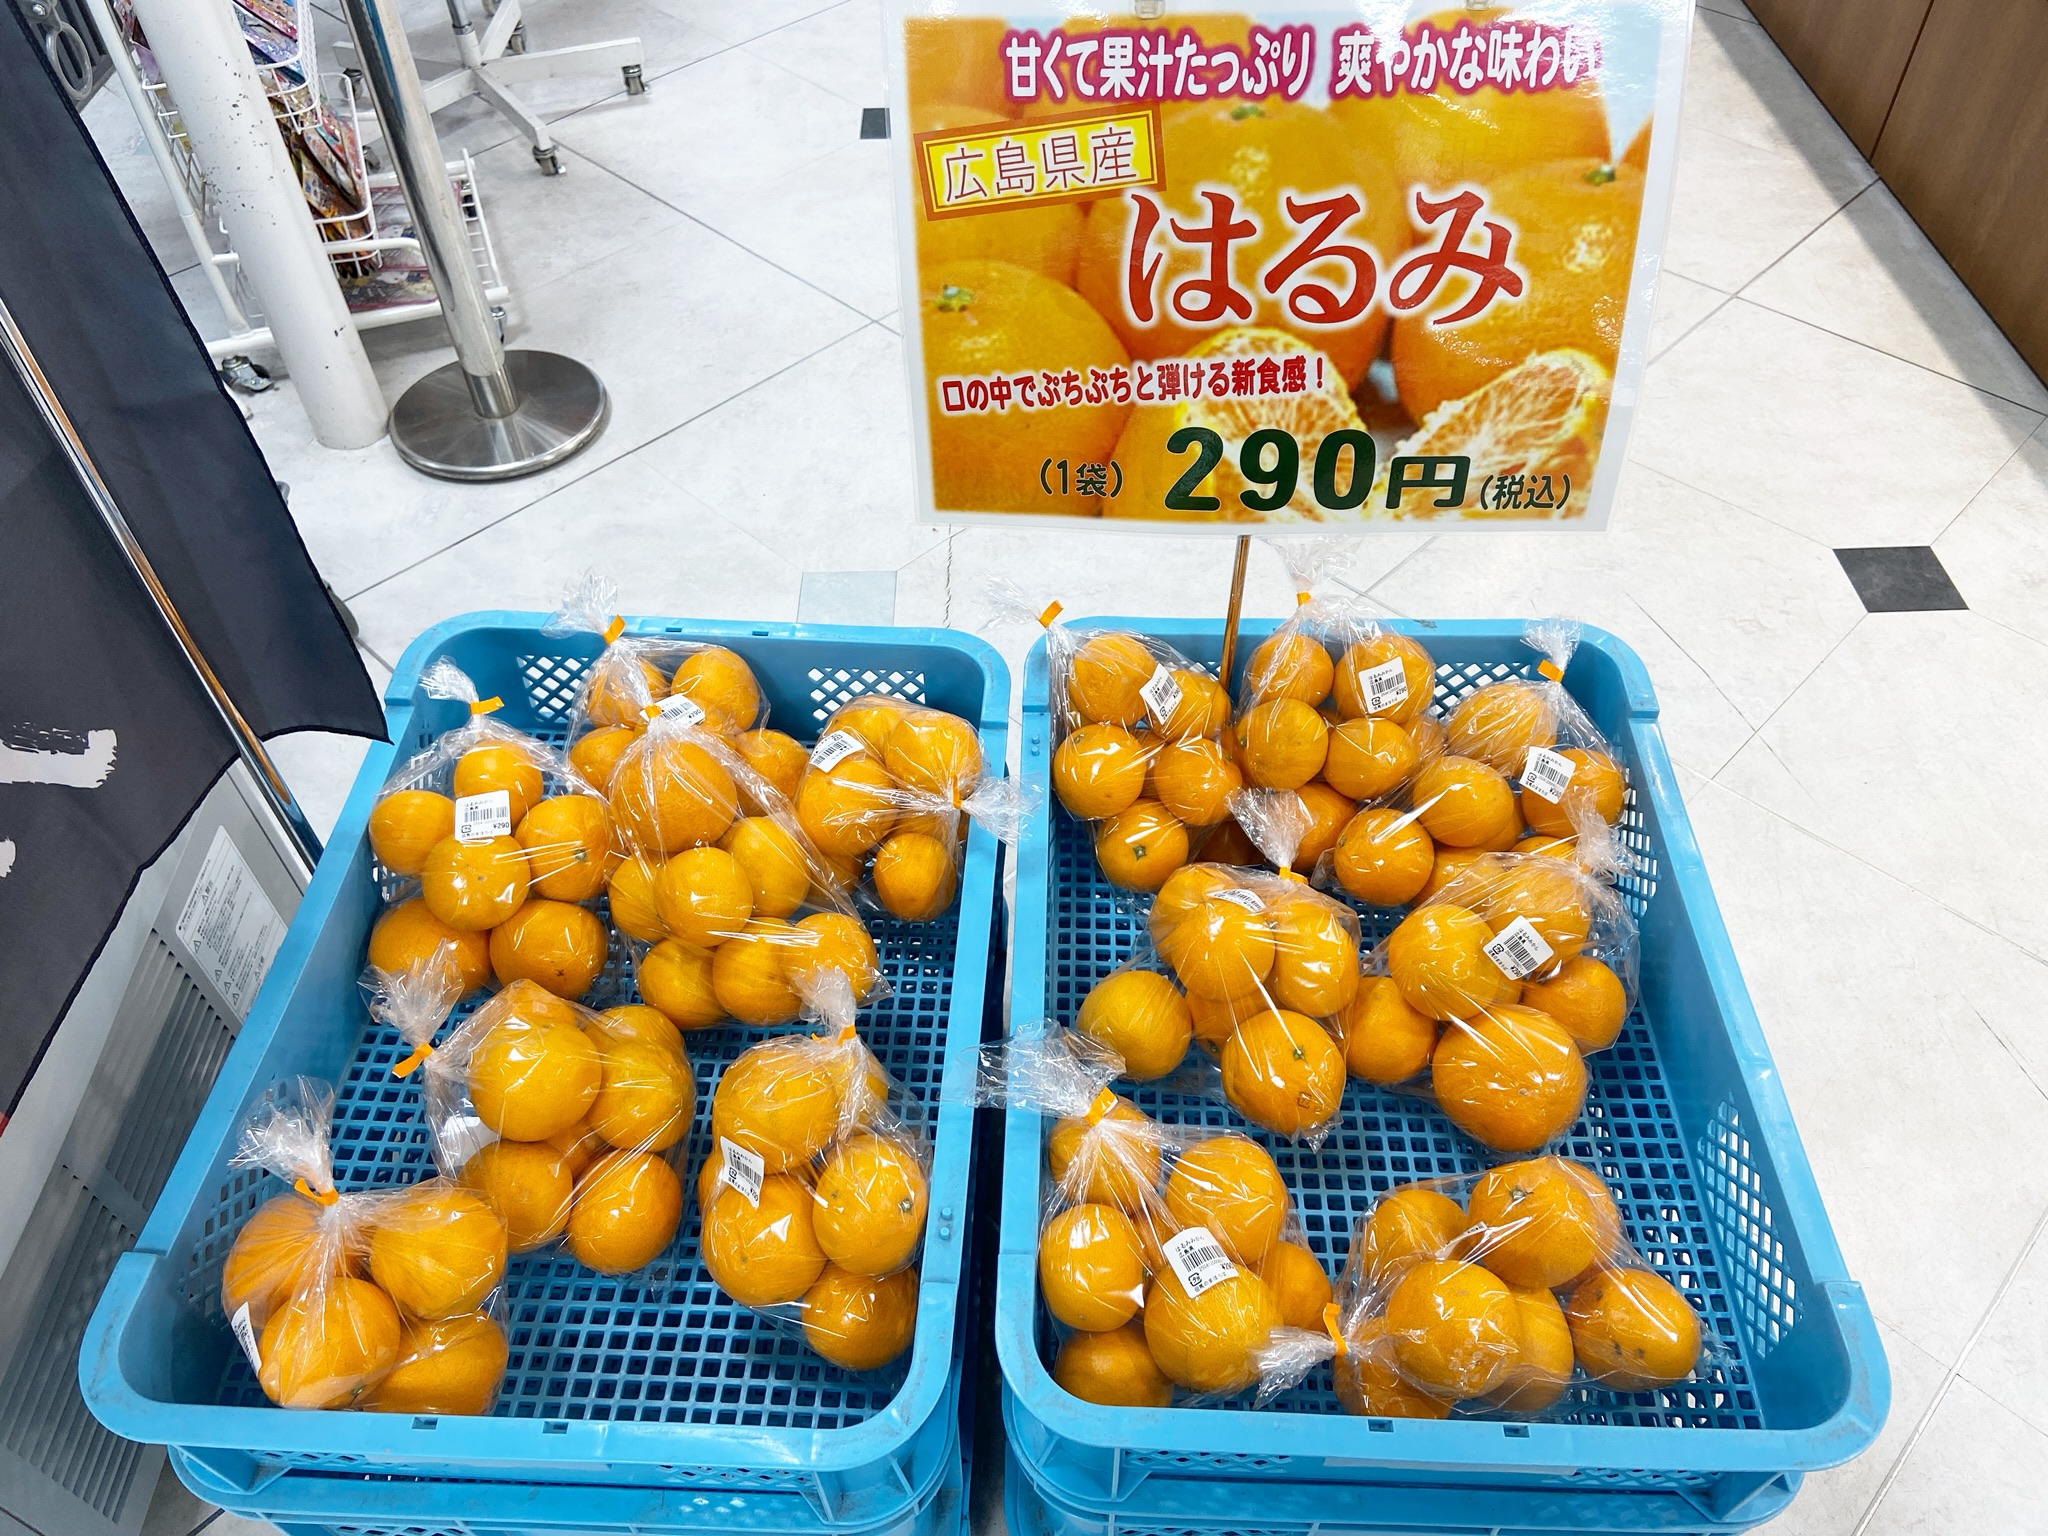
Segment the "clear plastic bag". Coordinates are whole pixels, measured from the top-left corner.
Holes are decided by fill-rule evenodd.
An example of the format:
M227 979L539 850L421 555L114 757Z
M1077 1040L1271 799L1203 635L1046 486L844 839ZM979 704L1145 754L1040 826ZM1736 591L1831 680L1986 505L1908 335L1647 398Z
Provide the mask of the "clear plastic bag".
M553 996L532 983L516 982L495 995L451 1033L424 1063L425 1109L435 1160L443 1175L480 1197L503 1220L511 1253L533 1252L561 1242L574 1259L600 1274L640 1272L666 1251L680 1221L683 1191L675 1168L696 1109L695 1077L680 1034L656 1011L636 1004L597 1012Z
M1047 636L1055 750L1052 775L1056 795L1069 813L1089 823L1098 863L1111 883L1133 891L1155 891L1189 858L1195 840L1227 820L1229 796L1242 785L1242 773L1226 741L1230 712L1228 692L1212 675L1161 641L1128 631L1080 630L1058 622L1060 604L1034 604L1011 582L997 581L989 589L999 622L1037 623Z
M884 694L857 698L834 713L804 763L792 801L798 823L831 866L843 889L857 885L888 916L912 922L933 921L950 909L957 892L969 822L1014 845L1030 801L1015 782L989 773L973 723L947 712Z
M466 703L472 716L400 766L387 779L368 823L372 851L390 876L385 893L398 899L372 927L369 965L396 974L445 944L452 951L466 992L495 976L501 983L528 978L564 997L581 997L603 971L610 949L605 923L591 908L616 862L609 809L553 748L494 719L499 699L479 699L472 680L444 658L426 669L419 687L431 697Z
M636 959L639 996L686 1032L731 1020L763 1028L794 1023L803 1012L803 995L824 969L845 973L859 1006L886 994L878 952L831 865L808 836L786 799L724 739L670 716L657 716L621 759L613 779L610 807L627 855L609 885L613 923L649 948Z
M1542 656L1535 679L1508 679L1484 686L1459 701L1445 723L1448 752L1455 758L1483 765L1492 774L1518 783L1515 806L1521 822L1541 836L1572 836L1575 831L1575 809L1584 807L1610 826L1620 818L1627 792L1626 776L1608 741L1564 686L1563 678L1579 639L1579 625L1559 618L1529 622L1524 631L1524 643Z
M330 1140L334 1095L331 1085L303 1077L279 1081L264 1094L245 1121L230 1168L260 1168L290 1185L250 1214L224 1261L221 1278L222 1310L265 1395L287 1408L345 1408L353 1405L399 1362L401 1317L391 1297L367 1273L372 1231L389 1194L341 1193L335 1186Z
M726 1069L713 1100L711 1149L697 1176L701 1253L706 1269L728 1295L798 1333L821 1357L852 1371L880 1370L909 1348L915 1329L919 1258L929 1210L930 1146L901 1110L902 1093L855 1032L853 999L843 976L832 974L807 999L807 1012L826 1028L815 1034L783 1034L751 1046Z
M1243 1134L1159 1125L1109 1085L1126 1072L1121 1058L1082 1036L1058 1029L983 1049L976 1101L1055 1117L1047 1138L1049 1175L1042 1211L1038 1256L1040 1297L1066 1336L1054 1372L1076 1394L1104 1403L1226 1398L1251 1386L1261 1374L1259 1355L1279 1329L1317 1317L1331 1294L1330 1282L1304 1239L1287 1186L1270 1154Z
M609 771L653 712L668 714L717 734L735 738L765 724L766 708L760 684L743 658L728 648L668 635L628 635L626 619L617 612L617 587L608 579L588 571L565 591L561 607L543 624L543 633L555 638L592 632L603 637L606 647L580 681L570 723L570 759L593 785L609 788Z
M392 1063L391 1075L400 1079L411 1075L433 1054L435 1038L464 992L454 946L445 943L394 973L367 966L359 983L365 994L367 1011L376 1022L394 1030L408 1047L407 1054Z

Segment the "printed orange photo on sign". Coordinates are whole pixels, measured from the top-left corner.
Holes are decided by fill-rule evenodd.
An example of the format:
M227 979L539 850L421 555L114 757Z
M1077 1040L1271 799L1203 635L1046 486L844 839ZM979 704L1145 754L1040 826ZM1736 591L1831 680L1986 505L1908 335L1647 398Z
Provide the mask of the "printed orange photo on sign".
M1596 5L1301 4L1236 13L1174 7L1143 16L1126 0L1050 13L952 0L887 0L906 338L925 521L1113 520L1125 527L1241 533L1247 524L1327 523L1369 528L1603 526L1647 347L1650 302L1671 178L1688 9L1677 0Z

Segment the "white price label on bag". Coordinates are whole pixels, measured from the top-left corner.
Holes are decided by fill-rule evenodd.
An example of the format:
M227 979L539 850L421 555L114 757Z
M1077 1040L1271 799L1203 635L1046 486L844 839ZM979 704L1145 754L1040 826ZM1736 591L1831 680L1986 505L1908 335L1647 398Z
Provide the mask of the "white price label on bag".
M1260 913L1264 911L1263 901L1254 891L1240 887L1227 887L1212 892L1209 899L1225 901L1238 906L1250 913Z
M822 738L815 746L810 757L810 765L821 772L828 772L852 755L866 750L864 742L850 732L834 731Z
M1543 747L1531 747L1521 777L1522 787L1553 803L1557 803L1571 781L1577 766L1574 760L1558 752Z
M1405 666L1399 657L1364 670L1358 675L1367 715L1377 715L1405 704L1409 697Z
M455 837L462 844L481 844L496 838L513 836L513 823L509 790L497 790L460 797L455 802Z
M721 1160L719 1182L739 1192L757 1210L764 1182L765 1164L761 1155L742 1147L722 1136L719 1140Z
M706 717L704 709L688 696L673 694L657 703L656 709L664 717L679 719L685 726L696 726L702 724Z
M1161 1250L1188 1295L1196 1298L1212 1287L1236 1276L1239 1272L1217 1240L1207 1228L1197 1226L1185 1229L1162 1243Z
M1161 665L1156 667L1150 679L1140 690L1141 697L1152 720L1163 728L1169 718L1182 702L1183 694L1181 687L1169 669Z
M250 1315L250 1304L245 1301L230 1318L231 1329L249 1361L252 1370L260 1373L261 1365L257 1339Z
M1518 917L1483 947L1485 953L1509 979L1520 981L1551 961L1554 952L1527 917Z

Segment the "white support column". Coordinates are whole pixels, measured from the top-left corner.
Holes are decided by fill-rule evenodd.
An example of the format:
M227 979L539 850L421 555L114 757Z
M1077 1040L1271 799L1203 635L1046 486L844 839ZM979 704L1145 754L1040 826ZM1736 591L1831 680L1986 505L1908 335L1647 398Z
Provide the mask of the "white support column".
M319 240L247 49L225 0L136 0L136 12L216 197L229 234L319 442L333 448L365 447L386 433L386 411L380 390Z

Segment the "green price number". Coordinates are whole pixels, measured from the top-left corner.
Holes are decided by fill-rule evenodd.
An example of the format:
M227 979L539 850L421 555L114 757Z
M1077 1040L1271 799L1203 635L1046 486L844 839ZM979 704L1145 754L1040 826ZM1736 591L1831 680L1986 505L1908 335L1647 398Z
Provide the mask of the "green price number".
M1319 507L1329 511L1349 511L1361 506L1370 491L1376 472L1376 445L1364 431L1346 428L1329 433L1317 448L1311 476L1312 496ZM1262 513L1277 510L1292 501L1299 487L1301 464L1300 445L1289 432L1267 427L1248 434L1238 453L1238 468L1248 487L1237 498L1249 510ZM1167 450L1177 455L1193 451L1195 456L1166 494L1163 505L1174 510L1212 513L1221 509L1221 498L1200 492L1199 487L1222 460L1226 446L1220 434L1206 427L1182 427L1168 437Z

